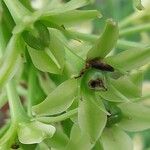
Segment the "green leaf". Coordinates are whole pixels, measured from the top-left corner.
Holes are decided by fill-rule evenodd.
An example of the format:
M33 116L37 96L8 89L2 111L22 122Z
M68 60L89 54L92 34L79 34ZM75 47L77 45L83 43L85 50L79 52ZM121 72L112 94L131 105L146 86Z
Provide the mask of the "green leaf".
M93 103L87 98L88 99L82 99L84 100L80 102L79 106L79 110L78 115L79 125L81 129L81 131L87 133L90 138L91 143L92 142L96 142L96 141L100 136L106 124L107 119L107 115L99 109L99 107Z
M91 145L89 138L86 133L82 132L80 129L78 125L74 124L74 126L72 128L70 138L70 142L69 140L68 144L64 150L91 150L92 143Z
M56 13L52 14L54 13L47 14L45 17L44 14L41 18L42 22L44 19L44 21L48 21L49 23L49 21L58 25L63 25L78 24L80 22L82 22L88 20L97 18L101 18L102 15L96 10L72 10L72 11L61 13Z
M24 45L21 40L20 35L13 35L10 40L6 48L4 55L3 54L2 60L0 64L0 87L3 87L5 83L13 77L18 69L19 66L21 62L21 58L20 56L21 50L25 49L24 48L23 45Z
M132 49L124 51L114 56L111 56L104 59L106 63L107 63L112 66L116 69L120 70L121 71L127 71L138 68L146 64L150 61L150 49L148 46L147 48L141 49Z
M106 26L102 34L99 39L98 39L94 45L89 51L87 54L87 59L102 58L104 58L114 47L116 45L119 33L119 31L117 23L112 20L113 19L108 19L106 23Z
M125 76L123 76L116 80L112 79L110 81L113 86L121 93L129 99L134 98L140 97L141 95L141 89L134 84L129 77Z
M108 150L133 150L132 140L130 138L126 133L119 128L115 126L111 128L105 128L105 129L101 137L101 141L103 145L104 149L105 150L105 149Z
M147 129L149 129L150 127L150 116L147 114L150 114L150 108L143 105L139 103L126 103L118 105L122 112L124 116L120 123L118 125L124 129L124 130L131 131L141 131Z
M28 50L33 63L35 67L41 71L46 72L57 74L60 74L62 70L59 68L57 66L50 56L44 51L38 51L30 47L28 47Z
M18 133L18 137L20 142L24 144L31 144L38 143L42 142L45 138L50 138L54 135L55 131L55 127L51 126L53 125L49 125L36 121L28 123L21 123L19 124Z
M74 79L70 79L64 82L60 85L53 91L51 92L43 102L37 105L33 106L33 111L35 114L42 115L52 115L64 112L66 109L70 107L76 95L77 89L77 81Z

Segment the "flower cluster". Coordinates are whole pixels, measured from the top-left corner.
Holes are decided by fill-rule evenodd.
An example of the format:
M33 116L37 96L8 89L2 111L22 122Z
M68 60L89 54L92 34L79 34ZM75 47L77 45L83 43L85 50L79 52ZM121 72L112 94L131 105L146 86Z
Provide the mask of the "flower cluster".
M121 29L129 23L129 19L119 24L112 19L107 19L105 23L105 27L100 36L89 35L70 30L70 27L81 22L97 18L101 18L102 15L96 10L86 10L78 9L91 3L91 0L71 0L65 3L52 0L46 4L43 8L36 10L32 8L28 0L0 0L0 41L2 44L0 46L0 89L7 97L0 100L0 108L5 104L8 97L10 113L10 119L0 131L0 150L17 149L30 149L81 150L98 150L102 149L107 150L133 150L132 140L126 132L130 132L141 131L150 128L150 118L148 115L150 112L150 108L141 104L142 94L143 71L141 67L147 64L150 60L150 47L146 46L133 46L128 42L124 42L119 39L123 35L128 34L133 30L129 29ZM83 53L77 53L70 44L70 40L77 40L83 47L80 49ZM117 46L122 46L128 49L116 54L112 53ZM137 8L142 7L139 0Z

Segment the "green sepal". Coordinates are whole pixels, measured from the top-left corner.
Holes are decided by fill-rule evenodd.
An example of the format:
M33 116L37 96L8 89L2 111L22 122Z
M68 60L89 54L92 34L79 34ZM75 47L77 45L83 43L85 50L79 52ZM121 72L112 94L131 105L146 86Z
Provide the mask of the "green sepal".
M87 150L91 150L92 144L90 141L89 137L88 137L87 133L82 132L80 128L77 124L74 124L71 131L70 139L65 149L63 150L81 150L85 149Z
M124 117L122 119L118 125L125 130L128 131L134 132L141 131L145 130L150 128L150 116L147 114L150 114L150 108L143 105L144 104L138 103L126 103L122 104L118 105L118 106L121 110L123 114Z
M150 61L150 47L146 47L148 48L138 49L132 49L121 52L118 54L114 56L111 56L104 59L105 62L112 66L116 69L120 70L122 72L130 71L130 70L138 68L144 65Z
M92 59L97 58L103 59L114 47L116 44L118 39L119 31L117 23L112 20L113 19L108 19L106 22L106 26L102 34L93 46L88 52L87 54L87 58L88 60Z
M106 124L107 119L107 115L102 111L100 109L97 105L92 102L91 101L87 96L85 100L85 98L82 98L82 100L79 105L78 119L80 128L81 128L81 131L87 133L89 137L91 142L94 143L97 141L97 140L101 135L104 128ZM104 121L101 121L102 120Z
M30 31L25 30L22 34L23 37L25 42L31 47L38 50L43 50L46 48L44 47L49 47L50 39L50 35L49 31L45 25L39 21L38 21L34 23L33 29L30 29Z
M66 81L59 85L56 89L51 92L43 102L37 105L33 106L33 113L39 115L51 115L58 114L63 112L68 109L71 105L76 95L77 89L77 81L74 79L70 79Z
M96 10L70 10L72 11L68 11L63 13L58 13L60 12L55 13L51 12L50 14L46 14L45 16L43 15L41 16L41 20L47 21L47 22L49 21L53 23L61 26L62 25L66 25L64 26L72 24L77 24L77 23L89 20L97 18L101 18L102 15Z
M105 128L105 129L100 139L102 143L104 150L106 149L107 150L133 150L133 146L131 138L122 130L118 127L116 126L111 127L113 128Z
M57 2L50 2L46 9L47 10L43 10L43 14L46 15L47 15L52 12L53 13L63 13L73 10L80 8L87 5L92 1L90 0L70 0L69 2L60 4L58 6ZM55 3L52 5L50 4Z
M28 51L30 55L32 62L36 68L40 70L40 71L52 73L57 74L61 74L62 70L61 68L58 68L56 64L50 56L44 51L38 51L30 47L28 47Z

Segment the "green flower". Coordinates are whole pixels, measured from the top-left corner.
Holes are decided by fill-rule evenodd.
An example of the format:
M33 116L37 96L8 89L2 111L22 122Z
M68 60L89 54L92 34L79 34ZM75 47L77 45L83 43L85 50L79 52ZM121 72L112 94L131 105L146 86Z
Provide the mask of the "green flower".
M45 124L37 121L33 121L29 123L19 123L18 132L17 130L18 134L18 138L21 143L25 144L29 144L40 143L46 138L50 138L54 135L56 128L51 125Z

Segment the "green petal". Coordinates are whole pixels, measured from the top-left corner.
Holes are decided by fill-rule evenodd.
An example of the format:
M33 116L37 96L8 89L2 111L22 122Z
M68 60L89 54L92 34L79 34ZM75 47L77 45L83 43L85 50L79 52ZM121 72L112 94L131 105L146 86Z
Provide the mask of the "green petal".
M39 143L43 141L44 139L49 137L49 138L53 136L55 132L55 127L36 121L28 123L21 123L19 124L18 135L19 141L24 144L30 144Z
M101 18L102 15L96 10L72 10L72 11L61 13L53 13L55 14L51 13L46 15L47 16L42 16L41 19L45 21L49 22L49 21L58 25L62 25L77 24L77 23L92 19L97 18Z
M33 106L33 111L35 114L42 115L52 115L57 114L63 112L68 108L70 107L76 95L77 89L77 81L74 79L70 79L64 82L60 85L53 91L51 92L43 102L37 105Z
M120 92L111 85L107 84L107 91L99 91L98 93L100 96L101 97L106 100L108 101L115 102L123 102L127 100L127 99L123 97L125 96L122 96Z
M123 104L120 104L119 106L122 111L122 112L124 116L120 123L119 122L119 126L123 128L124 130L131 131L141 131L147 129L149 129L150 127L150 116L147 114L150 114L150 108L143 105L139 103L140 104L136 103L127 103Z
M83 98L79 105L78 119L80 128L81 128L81 131L87 133L90 138L91 142L96 142L96 141L100 136L106 124L107 119L107 115L102 111L100 109L95 103L91 102L91 101L87 96L85 100L85 98Z
M113 49L116 44L118 38L119 32L117 23L110 19L105 23L107 23L105 28L102 34L99 39L98 39L94 45L89 51L87 54L87 59L102 58L103 58Z
M35 67L41 71L46 72L57 74L60 74L61 73L61 69L59 68L58 67L55 63L45 51L38 51L30 47L28 47L28 50L33 63Z
M149 48L139 49L132 49L124 51L114 56L112 56L105 58L105 62L109 64L115 68L121 71L128 71L134 69L135 69L144 65L150 62L150 48L148 47Z
M132 140L130 138L126 133L117 127L113 126L115 127L110 128L106 128L103 133L101 137L101 141L103 145L104 149L105 150L105 149L108 150L133 150Z
M80 129L78 125L74 125L72 128L70 137L70 141L69 141L67 146L66 146L65 150L91 150L92 143L91 145L89 138L86 133L82 132Z
M36 21L38 22L35 22L33 26L34 26L33 29L32 29L29 31L25 30L22 34L23 37L25 42L31 47L38 50L43 50L44 48L49 46L50 38L50 34L48 28L40 21Z
M136 70L132 72L129 76L129 77L133 83L137 86L139 86L137 87L141 89L142 88L142 84L144 75L144 72L141 70Z
M56 5L54 6L53 4L51 9L51 5L50 5L47 7L48 11L44 11L43 14L46 15L52 12L53 13L62 13L73 10L80 8L90 3L92 1L90 0L72 0L68 2L58 6Z
M123 76L116 80L112 79L110 81L111 83L118 91L129 99L133 98L132 99L142 96L141 95L141 89L134 84L129 77L125 76Z

